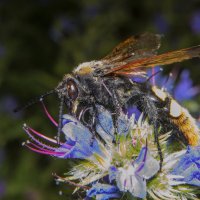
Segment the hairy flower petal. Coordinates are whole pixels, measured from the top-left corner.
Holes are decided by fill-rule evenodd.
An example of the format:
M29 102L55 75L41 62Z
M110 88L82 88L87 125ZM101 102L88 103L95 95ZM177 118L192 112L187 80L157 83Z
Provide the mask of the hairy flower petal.
M96 119L97 119L96 130L97 132L106 143L107 139L109 141L113 141L114 137L114 131L115 131L112 117L111 113L104 108L103 106L97 105L97 111L98 113Z
M136 197L143 198L146 196L146 183L145 179L144 179L135 173L136 169L131 164L126 168L119 168L117 173L116 175L116 179L117 185L120 191L127 192L127 191L131 193L132 195Z
M116 182L118 187L120 191L126 192L130 192L133 196L141 198L147 197L146 196L147 191L146 186L146 180L150 178L156 174L158 172L159 168L159 162L151 156L151 155L147 147L143 147L141 150L139 155L135 161L123 167L117 168L113 166L109 168L109 177L110 181L116 179Z
M200 187L200 146L194 147L192 147L188 146L186 153L182 156L177 164L174 168L172 172L173 175L179 175L183 177L184 178L177 179L175 180L180 181L180 184L185 183L193 185Z
M100 154L98 155L103 155L98 143L98 142L95 138L94 139L92 134L87 127L84 126L76 119L69 115L64 115L63 117L64 125L62 129L62 130L65 135L67 142L74 143L72 149L71 147L71 151L67 154L65 158L77 158L84 159L90 156L95 153Z
M120 135L127 135L129 133L131 126L131 120L128 119L128 116L122 113L121 113L119 117L118 116L117 125L117 133ZM133 117L132 120L134 120Z
M148 179L155 175L158 172L159 168L159 162L151 156L151 155L147 147L143 147L139 155L137 160L134 162L138 163L139 166L137 170L137 174L141 176L146 179Z
M119 198L121 196L119 191L117 187L112 185L96 183L96 184L93 185L91 189L87 191L87 196L90 197L96 197L96 200L108 200L112 198Z

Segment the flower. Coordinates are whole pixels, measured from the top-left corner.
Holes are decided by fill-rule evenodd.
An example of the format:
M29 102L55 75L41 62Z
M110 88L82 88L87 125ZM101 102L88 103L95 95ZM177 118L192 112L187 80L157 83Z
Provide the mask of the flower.
M179 175L183 177L176 180L181 182L179 183L181 184L185 184L185 183L200 187L200 146L194 147L188 146L186 151L185 154L180 157L179 161L174 168L172 172L173 175Z
M121 195L118 188L116 186L105 184L103 184L97 183L93 185L92 188L87 191L87 196L90 197L96 197L97 200L109 200L111 198L120 198L121 196Z
M62 121L63 125L62 130L65 140L59 144L55 140L44 135L25 125L24 128L31 140L25 143L27 147L36 152L53 156L58 158L67 159L79 159L80 163L74 165L74 167L62 177L56 176L58 182L66 182L75 186L75 191L82 188L85 191L88 198L95 198L101 200L105 200L113 198L121 198L130 196L130 198L175 199L195 199L198 192L199 183L200 165L200 147L188 147L187 150L183 149L178 151L172 151L168 139L172 133L163 134L159 136L159 140L162 152L164 157L162 171L159 172L160 164L157 147L154 141L154 132L153 127L149 124L147 120L143 120L143 114L136 120L134 114L129 118L121 112L115 127L112 117L112 114L101 105L96 105L97 112L96 121L96 134L99 137L94 137L93 133L77 119L67 114L63 115ZM56 126L58 125L48 112L43 103L44 110L51 122ZM44 142L50 143L50 145L44 144Z
M159 14L156 15L154 19L154 25L156 29L157 29L159 33L164 33L168 32L169 28L169 22L168 22L166 17L163 15L159 13Z
M190 25L190 26L192 30L195 34L199 34L200 32L200 11L198 10L194 13L193 14L191 18Z
M190 80L190 75L188 70L185 70L181 73L180 80L174 89L174 95L175 99L179 101L183 101L188 100L192 98L200 92L200 88L197 86L193 86L193 83L191 79ZM187 91L188 92L183 92L183 91Z
M152 177L158 172L159 168L159 162L152 157L147 147L143 147L140 152L139 157L138 155L137 159L123 167L118 168L115 173L115 179L117 183L117 185L120 191L126 192L130 192L133 196L141 198L145 198L146 196L146 180L151 178ZM113 177L113 172L112 175Z
M188 70L183 70L180 74L180 78L175 86L175 82L177 81L177 72L172 72L170 75L166 76L158 72L162 72L162 68L158 67L155 67L153 73L151 69L150 71L149 69L148 74L150 77L152 74L152 73L156 75L153 77L152 77L154 84L155 84L172 94L177 101L181 102L189 100L196 96L200 91L200 87L198 86L193 86L193 83L190 77L190 74ZM187 93L183 93L183 91L187 91Z

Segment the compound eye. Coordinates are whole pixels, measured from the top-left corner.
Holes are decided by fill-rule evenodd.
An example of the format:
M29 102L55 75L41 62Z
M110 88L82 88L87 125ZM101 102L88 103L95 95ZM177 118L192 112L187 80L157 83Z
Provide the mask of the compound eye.
M67 86L67 91L70 99L73 100L75 100L78 96L78 89L76 83L72 80L68 80L67 83L66 88Z

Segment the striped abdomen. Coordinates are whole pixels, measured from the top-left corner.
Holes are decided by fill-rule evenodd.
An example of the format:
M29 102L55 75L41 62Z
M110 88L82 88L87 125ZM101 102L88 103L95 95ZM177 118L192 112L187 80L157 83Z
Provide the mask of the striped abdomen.
M188 111L184 108L175 100L166 93L160 89L154 86L153 85L152 90L157 97L162 101L165 102L165 101L169 103L167 103L168 108L167 109L169 113L170 120L184 136L187 141L189 145L196 146L199 144L200 134L199 135L199 130L195 122L195 119L190 115Z

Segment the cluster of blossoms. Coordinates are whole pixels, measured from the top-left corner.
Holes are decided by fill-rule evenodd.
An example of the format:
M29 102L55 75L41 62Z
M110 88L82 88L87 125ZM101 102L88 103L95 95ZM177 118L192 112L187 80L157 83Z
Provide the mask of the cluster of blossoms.
M156 145L154 142L153 129L147 121L143 121L141 116L137 122L134 118L134 114L130 119L122 112L118 119L117 127L114 126L111 113L99 105L97 105L98 113L97 117L96 132L104 141L93 137L93 133L76 119L69 115L64 115L62 132L64 133L66 141L56 146L56 140L47 137L25 125L24 129L31 138L25 145L34 151L64 159L78 159L82 161L73 167L66 175L66 177L57 177L57 181L71 183L77 188L74 190L85 189L87 198L94 197L99 200L104 200L109 199L126 197L126 199L140 198L144 199L149 197L153 199L197 199L197 193L199 193L200 181L200 146L194 147L183 147L182 150L171 152L168 141L171 134L167 133L159 136L159 139L164 157L162 171L159 171L159 158ZM38 137L51 143L55 145L47 145L40 141ZM55 125L57 125L50 116L45 107L46 112Z
M63 115L62 124L62 131L66 140L58 145L56 140L45 136L24 124L24 129L31 139L24 144L33 151L63 159L80 160L79 164L76 163L70 171L66 173L65 177L61 177L57 176L57 181L69 183L75 186L75 191L80 190L85 190L85 199L95 199L99 200L118 199L154 199L156 200L161 199L165 200L170 199L198 199L200 194L200 146L193 147L185 145L181 143L170 143L171 132L163 134L159 136L159 141L164 158L161 172L160 170L160 162L157 147L154 141L154 129L148 122L143 120L142 113L139 118L134 114L129 117L122 112L117 120L116 127L114 124L112 114L101 105L96 105L97 110L96 123L96 134L99 137L94 137L93 133L79 121L75 118L67 114ZM48 112L44 104L42 104L47 115L54 125L59 126ZM184 86L189 87L186 83Z

